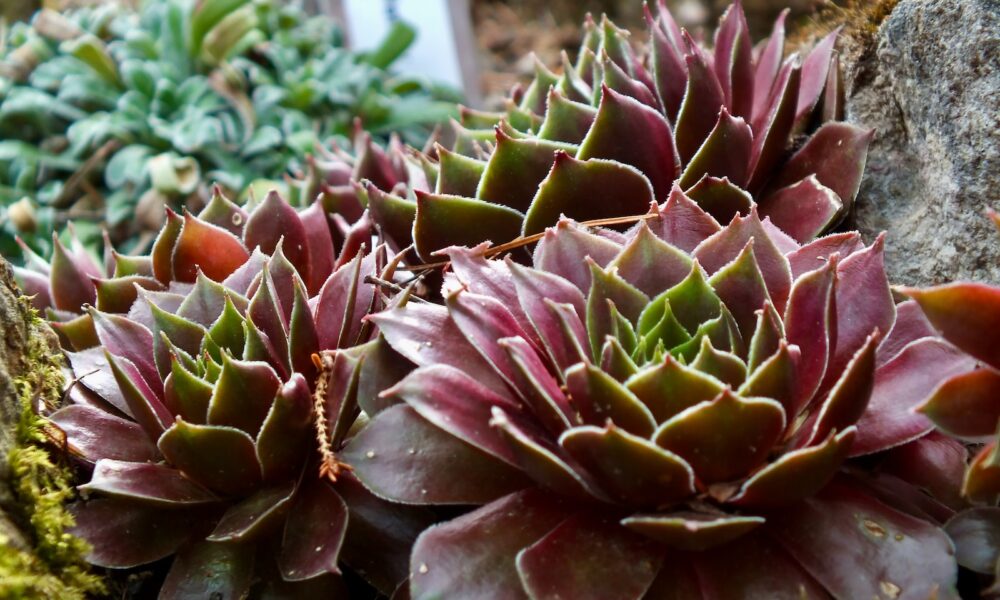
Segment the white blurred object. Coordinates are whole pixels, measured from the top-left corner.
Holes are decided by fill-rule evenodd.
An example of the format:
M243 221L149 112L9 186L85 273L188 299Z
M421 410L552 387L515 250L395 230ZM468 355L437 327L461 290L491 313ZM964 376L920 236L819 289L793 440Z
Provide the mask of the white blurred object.
M399 72L425 76L438 82L449 84L465 91L471 103L477 102L480 94L476 77L476 51L474 46L468 0L340 0L349 45L356 50L371 50L380 44L394 21L399 19L413 26L417 32L417 39L393 67Z

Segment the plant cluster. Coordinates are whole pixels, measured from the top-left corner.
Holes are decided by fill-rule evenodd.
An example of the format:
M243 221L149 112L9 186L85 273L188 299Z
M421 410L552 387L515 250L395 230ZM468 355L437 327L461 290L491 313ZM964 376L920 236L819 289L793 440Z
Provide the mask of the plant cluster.
M768 42L752 47L739 3L724 15L710 49L677 27L663 7L649 13L650 53L639 56L612 22L588 20L585 46L558 76L541 67L533 84L515 92L502 116L465 110L453 144L416 151L393 137L385 148L357 130L350 153L338 145L317 154L285 188L241 208L219 191L199 214L168 212L148 255L123 255L108 247L100 262L80 243L57 241L51 263L32 253L17 274L57 329L73 371L67 406L50 415L87 480L71 508L93 565L166 571L159 597L623 598L958 598L961 571L982 573L985 588L998 563L997 355L986 337L1000 314L995 288L965 283L924 290L890 288L883 265L883 237L866 243L857 233L832 233L856 195L871 132L840 122L841 89L833 36L822 40L804 59L784 58L781 19ZM953 438L988 443L970 463L967 445Z
M132 243L146 241L160 227L164 206L198 208L209 196L208 182L219 183L232 194L241 194L256 179L279 181L302 166L317 145L352 136L355 118L381 136L395 130L412 142L422 141L433 125L453 114L454 93L413 78L391 75L386 71L416 35L400 22L378 49L363 55L343 49L339 32L326 17L307 17L297 6L269 0L144 1L138 13L111 3L65 15L42 10L31 25L14 25L0 50L0 199L6 208L2 250L10 256L15 233L39 250L48 250L48 237L69 219L106 221L117 243L147 232ZM92 239L97 229L85 231Z

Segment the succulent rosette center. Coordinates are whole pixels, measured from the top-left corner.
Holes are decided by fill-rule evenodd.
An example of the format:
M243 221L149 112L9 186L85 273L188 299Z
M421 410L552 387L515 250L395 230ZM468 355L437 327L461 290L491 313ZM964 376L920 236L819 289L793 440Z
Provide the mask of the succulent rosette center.
M447 573L451 560L497 562L486 570L537 599L557 590L568 597L662 597L652 592L676 577L674 566L692 561L700 571L720 567L715 557L740 557L733 575L745 589L759 589L766 560L788 576L784 584L818 598L841 589L839 581L823 571L823 556L803 541L806 535L865 539L860 518L894 532L907 518L868 496L850 477L838 474L847 458L902 443L903 433L879 422L859 430L858 425L881 419L865 412L873 395L879 339L894 326L895 309L881 264L881 240L866 248L854 234L837 234L801 247L751 210L722 227L676 187L668 200L627 233L588 230L566 219L546 231L529 265L483 258L484 247L445 249L452 269L444 284L445 307L408 303L373 317L389 345L419 367L382 395L390 402L344 450L361 481L378 495L419 504L484 504L482 508L424 533L413 549L411 591L414 597L459 597L493 588ZM919 531L938 552L948 545L930 526ZM462 482L442 481L442 471L461 469ZM868 304L853 303L862 287Z

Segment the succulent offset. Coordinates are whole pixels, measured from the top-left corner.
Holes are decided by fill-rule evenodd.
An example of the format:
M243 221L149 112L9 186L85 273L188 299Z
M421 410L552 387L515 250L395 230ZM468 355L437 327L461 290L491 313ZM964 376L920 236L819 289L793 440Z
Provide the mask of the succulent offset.
M158 229L163 206L200 206L209 194L208 183L219 183L235 196L257 179L280 180L289 169L299 167L318 144L350 136L355 119L385 138L395 130L412 143L421 143L434 125L457 113L455 93L416 78L390 74L386 70L413 40L416 32L400 22L378 48L364 55L345 49L339 29L326 17L310 17L298 6L272 0L144 1L138 11L111 3L62 15L51 10L41 11L31 25L15 24L0 54L0 200L10 216L0 234L0 250L13 253L13 234L21 235L35 250L46 251L50 234L69 218L107 221L116 244L133 241L136 233Z
M1000 576L1000 546L994 540L1000 539L1000 454L997 449L1000 432L1000 354L993 336L1000 325L1000 287L976 282L957 282L926 288L899 287L899 291L911 298L921 314L923 327L938 334L970 357L965 369L952 372L935 387L919 390L922 401L917 410L931 420L939 431L974 447L975 453L965 470L960 493L971 505L947 523L947 530L956 544L959 564L974 571L996 577ZM1000 216L990 210L990 216L1000 228ZM966 467L960 461L956 468ZM999 589L995 582L992 591Z
M446 249L453 273L445 278L446 307L408 302L371 317L392 349L419 367L386 392L371 421L341 453L363 483L379 496L420 505L474 504L482 508L426 530L417 541L411 560L411 597L517 597L614 598L717 597L882 597L887 589L911 598L953 597L955 569L950 544L936 521L905 504L920 492L897 478L905 493L885 494L883 484L843 468L849 457L873 454L920 437L929 429L910 414L913 399L895 393L900 387L933 385L943 376L930 367L950 368L966 359L933 338L916 339L905 323L896 329L896 311L882 266L882 241L865 248L856 234L835 234L802 246L757 216L756 209L722 227L677 187L667 201L628 233L590 232L566 219L546 231L530 266L482 257L484 247Z
M642 214L652 201L663 203L675 182L713 216L726 223L736 212L745 214L755 197L760 213L802 243L837 225L850 210L859 185L872 132L842 122L843 94L838 58L833 51L836 31L819 42L805 58L783 57L784 15L775 24L772 36L754 51L740 4L731 6L719 24L711 52L678 27L662 3L655 18L647 9L651 50L640 56L629 46L628 33L605 20L585 23L586 35L575 64L565 58L559 75L538 63L535 78L527 88L514 91L503 114L464 110L454 144L420 157L427 181L411 180L408 195L377 184L383 193L369 190L373 219L403 248L413 241L420 257L428 262L433 252L452 245L471 245L488 240L496 244L543 231L564 215L579 221Z
M70 506L77 522L73 531L93 546L88 559L100 567L127 568L175 556L159 597L244 597L254 585L266 593L316 597L350 597L344 582L335 576L346 562L383 594L391 594L406 574L406 552L414 536L429 522L426 514L377 499L360 486L335 456L358 414L357 397L371 329L360 319L383 301L365 277L382 275L387 259L384 250L361 252L332 272L316 294L309 294L305 280L280 246L268 255L258 250L216 282L199 270L192 285L173 281L162 291L141 290L127 315L88 309L100 345L67 353L74 373L69 405L50 416L63 431L68 452L93 467L93 475L80 489L85 498Z

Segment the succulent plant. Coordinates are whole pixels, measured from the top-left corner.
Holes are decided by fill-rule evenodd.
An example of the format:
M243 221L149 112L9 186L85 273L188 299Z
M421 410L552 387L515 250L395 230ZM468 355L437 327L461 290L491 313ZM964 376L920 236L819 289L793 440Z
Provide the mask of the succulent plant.
M386 70L414 38L414 32L401 23L377 50L363 55L343 49L340 33L327 17L308 18L298 6L269 0L145 1L138 13L115 4L80 10L65 17L51 11L41 11L32 25L14 26L0 64L7 76L0 79L0 202L12 207L2 241L5 254L14 251L12 234L19 234L37 250L47 250L48 237L69 218L108 221L116 245L131 239L138 232L159 230L163 204L177 209L186 203L195 211L209 198L208 182L217 182L237 196L255 179L279 180L291 168L299 168L317 144L349 136L356 118L383 137L397 130L411 143L421 143L434 125L457 113L455 93L412 78L390 75Z
M951 369L937 386L919 390L918 398L922 398L917 410L935 424L940 432L968 444L977 450L968 465L962 460L952 470L964 469L960 494L971 504L947 523L946 529L956 545L957 559L962 566L983 574L1000 577L1000 507L1000 455L997 450L1000 427L1000 356L992 335L1000 322L1000 287L975 282L955 282L927 288L900 287L897 291L912 298L913 310L920 313L921 325L925 330L942 337L966 354L968 359L963 369ZM1000 216L990 210L993 221L1000 227ZM1000 590L995 582L990 592Z
M651 50L642 56L630 47L627 33L607 20L585 22L586 35L575 63L565 57L560 75L539 64L530 86L513 91L503 114L464 109L454 144L422 158L428 172L428 185L411 184L412 194L371 193L372 217L403 247L414 241L418 255L429 262L432 252L453 245L473 245L485 240L498 244L543 231L562 215L581 220L642 214L651 201L663 203L675 182L712 215L726 223L737 211L745 215L755 197L760 213L801 243L837 225L849 211L857 192L872 132L842 122L843 94L838 58L833 50L837 32L827 35L802 61L795 55L783 59L784 15L775 23L773 35L755 51L739 2L721 18L711 52L678 27L662 2L656 17L647 9Z
M76 522L73 532L92 545L88 560L101 567L128 568L174 556L159 598L219 597L242 598L256 585L264 597L355 597L338 575L345 563L383 594L389 595L406 575L408 549L415 535L429 523L426 511L393 505L368 493L335 457L358 415L357 398L372 327L360 319L383 301L365 277L382 275L388 260L383 248L367 254L362 250L326 278L318 293L311 295L302 268L290 259L291 238L269 253L257 250L218 282L211 279L203 262L191 285L174 279L162 291L140 290L126 315L88 308L99 345L67 353L74 374L68 405L50 416L64 434L68 453L94 469L88 481L79 488L84 498L70 506ZM214 252L224 252L226 247L210 239Z
M919 339L898 315L882 264L882 239L866 248L855 233L835 234L801 245L758 216L756 207L722 227L676 185L666 201L625 234L585 228L565 218L544 232L529 266L483 256L487 246L445 249L451 268L444 285L445 306L406 301L371 317L389 346L418 367L381 395L381 405L366 408L372 419L340 453L364 485L379 497L419 505L480 505L474 510L426 530L415 543L410 566L411 597L649 598L782 597L891 598L955 597L955 559L938 521L912 505L922 492L900 479L879 480L850 458L878 453L926 435L926 421L911 414L913 397L900 391L931 387L966 358L936 339Z
M243 208L230 201L217 186L212 198L197 217L186 212L181 216L167 208L165 225L156 238L149 255L122 255L115 251L105 235L104 261L95 259L70 229L70 245L65 245L54 235L52 261L46 261L21 241L26 266L14 268L15 276L24 291L32 296L35 307L44 312L67 347L80 349L93 345L97 339L91 317L83 308L90 305L103 312L127 313L141 289L162 292L172 283L194 284L199 273L214 281L222 281L248 260L256 248L269 255L281 247L284 256L304 283L308 294L317 294L335 268L348 263L371 238L370 221L362 208L327 214L322 202L313 202L305 209L297 210L275 191Z

